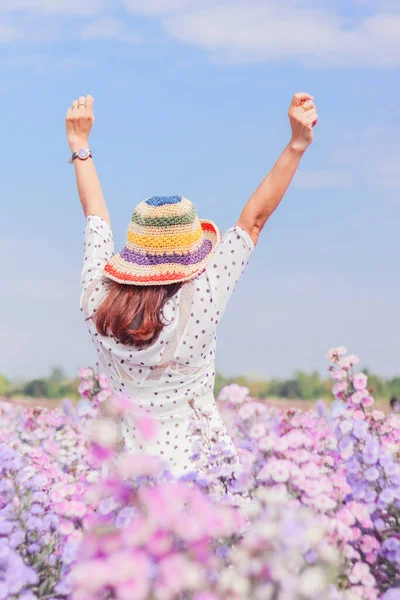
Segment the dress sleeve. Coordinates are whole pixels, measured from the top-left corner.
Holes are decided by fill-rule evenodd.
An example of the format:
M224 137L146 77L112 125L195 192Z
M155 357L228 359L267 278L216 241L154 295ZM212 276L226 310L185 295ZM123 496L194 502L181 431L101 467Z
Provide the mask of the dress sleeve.
M219 321L223 314L230 298L249 261L254 249L254 244L249 234L241 228L237 226L229 229L225 234L216 249L206 269L206 275L208 279L212 295L213 304L217 312L217 321Z
M81 273L81 306L82 304L82 297L92 282L100 278L105 264L112 258L114 251L114 244L112 230L103 218L96 216L88 216L86 220L86 225L84 235L84 246L83 265Z

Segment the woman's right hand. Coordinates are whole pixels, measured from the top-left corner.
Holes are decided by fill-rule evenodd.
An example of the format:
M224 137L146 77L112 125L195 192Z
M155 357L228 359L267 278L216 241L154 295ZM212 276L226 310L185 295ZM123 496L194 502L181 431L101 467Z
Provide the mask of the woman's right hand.
M68 142L72 152L73 152L82 147L88 147L89 136L95 119L94 117L93 108L94 98L90 95L85 96L87 97L81 96L78 100L74 100L66 115L66 131Z
M304 152L314 139L313 127L318 123L318 115L316 107L313 101L313 96L306 93L296 93L293 97L288 113L289 118L292 131L291 148L297 151Z

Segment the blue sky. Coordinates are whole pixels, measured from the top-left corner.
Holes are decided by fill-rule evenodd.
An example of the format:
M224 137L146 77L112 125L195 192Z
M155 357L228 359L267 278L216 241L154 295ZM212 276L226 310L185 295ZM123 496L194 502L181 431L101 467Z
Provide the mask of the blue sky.
M217 365L224 374L252 373L268 377L290 375L294 369L325 369L325 351L333 345L345 345L375 371L388 376L400 372L399 298L400 213L399 124L400 8L397 1L234 0L128 0L110 3L100 0L73 3L68 0L0 0L0 35L2 200L0 210L3 285L0 296L0 371L14 377L47 374L51 365L63 365L68 373L96 358L79 313L79 279L84 221L76 193L72 168L65 162L69 152L64 136L64 113L69 103L82 93L95 95L96 121L91 143L111 214L117 249L123 245L130 215L137 202L152 194L181 194L194 201L201 217L214 219L224 230L235 222L243 205L290 139L286 111L294 91L313 93L321 115L314 143L304 158L295 181L279 209L267 225L252 260L221 325Z

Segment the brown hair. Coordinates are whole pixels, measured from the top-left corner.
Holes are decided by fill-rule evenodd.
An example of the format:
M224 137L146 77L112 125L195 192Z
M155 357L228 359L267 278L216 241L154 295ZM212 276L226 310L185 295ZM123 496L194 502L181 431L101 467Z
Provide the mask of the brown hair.
M163 309L168 299L177 293L183 283L153 286L139 286L123 284L107 279L107 295L93 316L98 333L103 336L111 335L122 344L140 347L154 343L166 323L163 319Z

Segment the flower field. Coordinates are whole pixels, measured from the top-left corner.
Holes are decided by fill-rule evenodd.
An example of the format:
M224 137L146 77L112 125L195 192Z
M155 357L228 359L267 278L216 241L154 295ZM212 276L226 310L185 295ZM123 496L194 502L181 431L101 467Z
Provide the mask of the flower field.
M210 427L208 415L194 407L190 428L193 435L193 471L176 480L160 458L122 453L114 422L130 408L130 399L111 396L105 377L89 368L80 370L80 393L89 406L76 407L66 399L61 409L29 408L0 402L0 600L102 600L312 600L400 600L400 416L375 410L366 375L356 372L357 357L338 347L328 353L335 402L330 407L318 402L316 410L279 409L251 399L246 388L233 384L222 389L219 399L240 459L221 441L218 430ZM136 422L137 434L147 440L155 434L153 424L145 413Z

